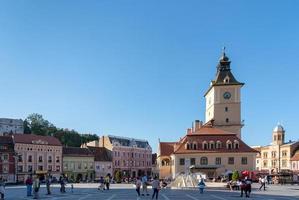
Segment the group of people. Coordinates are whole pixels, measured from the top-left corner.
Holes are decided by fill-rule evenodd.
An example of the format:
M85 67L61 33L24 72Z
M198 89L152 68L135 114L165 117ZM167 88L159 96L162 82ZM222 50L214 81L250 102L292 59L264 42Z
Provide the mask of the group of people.
M27 197L33 196L33 199L37 199L39 198L40 182L40 177L37 175L29 175L25 181L27 193ZM45 178L45 182L47 193L47 195L51 195L51 189L52 177L49 173ZM65 176L61 175L59 180L60 186L60 191L61 193L65 193L65 190L66 180Z
M100 185L99 185L98 189L102 191L103 192L105 190L109 190L110 188L111 179L111 175L109 174L107 174L105 178L102 176L100 177L99 182Z
M141 194L143 196L147 196L151 195L149 194L147 189L148 185L152 185L153 192L152 197L152 199L158 199L159 191L162 188L160 187L164 187L167 185L160 184L160 182L158 178L156 176L152 182L149 182L147 177L146 175L141 178L137 177L135 185L136 185L136 190L138 198L140 198ZM142 194L140 193L141 187L142 185Z

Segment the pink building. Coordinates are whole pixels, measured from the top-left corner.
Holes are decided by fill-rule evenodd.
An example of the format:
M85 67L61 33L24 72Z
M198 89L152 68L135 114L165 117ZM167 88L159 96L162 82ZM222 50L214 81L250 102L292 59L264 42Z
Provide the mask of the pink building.
M14 146L13 141L11 136L0 136L0 177L1 177L8 183L15 183L17 180L15 174L15 161Z
M149 144L148 141L144 140L123 137L117 136L107 135L109 136L102 136L99 141L94 141L87 144L87 146L104 147L112 152L112 170L114 175L116 171L121 171L123 177L134 177L144 175L144 174L149 176L151 175L152 161L152 149Z
M28 175L36 173L43 177L45 174L50 173L54 177L58 178L62 172L62 146L60 142L57 138L49 136L42 136L30 134L20 134L16 135L13 135L15 145L14 148L15 151L18 156L17 165L17 175L19 181L24 181Z

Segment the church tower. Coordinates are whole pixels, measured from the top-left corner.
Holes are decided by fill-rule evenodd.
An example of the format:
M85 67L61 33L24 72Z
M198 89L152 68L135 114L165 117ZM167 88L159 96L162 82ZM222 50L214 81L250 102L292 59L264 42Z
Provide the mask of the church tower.
M273 136L272 140L273 138L272 144L277 145L281 145L285 143L285 131L283 127L279 124L273 129L272 137Z
M222 55L217 66L217 71L215 79L211 81L210 86L208 90L205 94L206 105L205 118L206 123L211 122L214 127L237 134L238 137L241 138L241 129L243 125L241 119L241 88L244 84L236 80L231 71L230 64L231 62L225 53L225 49L224 47Z

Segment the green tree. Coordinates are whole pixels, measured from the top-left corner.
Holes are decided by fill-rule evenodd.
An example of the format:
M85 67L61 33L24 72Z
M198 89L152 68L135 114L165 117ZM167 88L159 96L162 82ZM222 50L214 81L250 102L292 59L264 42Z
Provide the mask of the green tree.
M117 183L121 183L122 175L121 171L119 170L118 169L115 173L115 179Z
M24 134L31 134L31 130L29 122L28 122L26 118L23 123L24 129Z
M24 121L24 132L27 134L32 134L48 136L53 136L57 138L64 146L79 147L83 144L91 141L98 140L98 136L94 134L81 134L76 131L72 129L72 130L60 128L58 128L47 120L43 118L44 117L40 114L34 113L28 116Z
M239 178L239 172L236 170L235 170L232 175L232 181L237 181Z
M42 115L35 113L33 113L28 116L25 121L27 122L32 134L41 135L49 135L49 127L54 127L54 125L49 122L50 121L44 119Z

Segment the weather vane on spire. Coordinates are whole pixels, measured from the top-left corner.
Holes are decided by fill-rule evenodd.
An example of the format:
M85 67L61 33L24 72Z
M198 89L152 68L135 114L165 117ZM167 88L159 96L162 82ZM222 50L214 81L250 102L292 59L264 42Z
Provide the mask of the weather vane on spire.
M225 52L226 48L227 47L223 46L222 51L223 55L225 55Z

